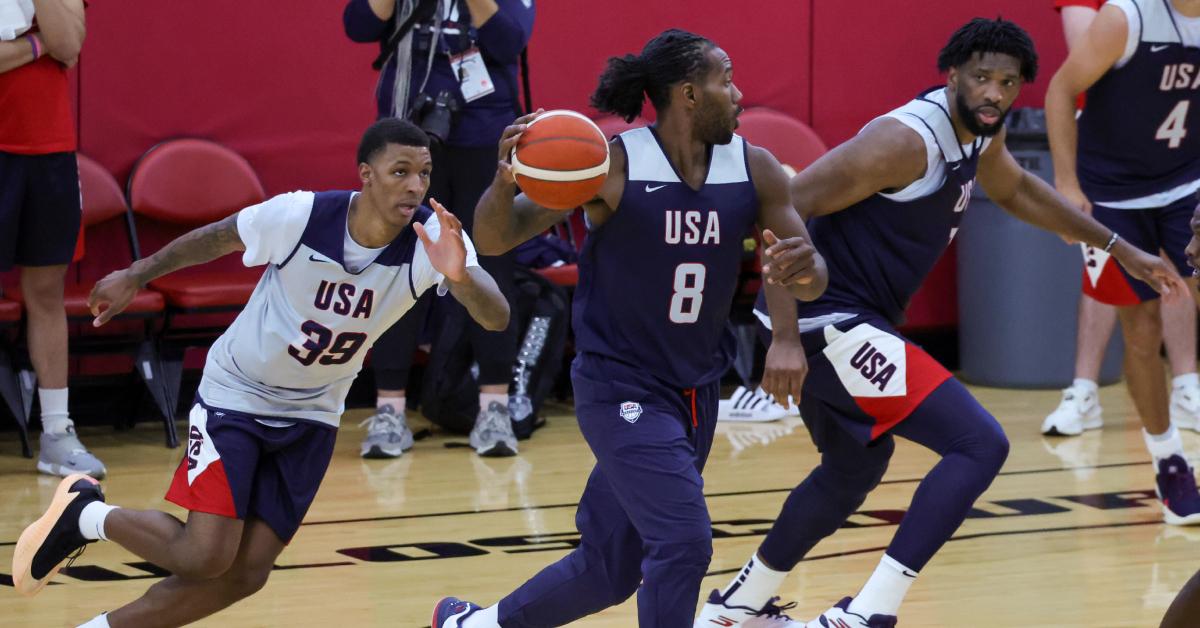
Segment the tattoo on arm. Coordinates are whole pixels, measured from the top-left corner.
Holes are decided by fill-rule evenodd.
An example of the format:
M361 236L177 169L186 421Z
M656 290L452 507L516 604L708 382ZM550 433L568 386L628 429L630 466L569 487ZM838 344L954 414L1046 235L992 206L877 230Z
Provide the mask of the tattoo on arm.
M179 269L204 263L233 252L246 249L237 231L237 213L219 221L193 230L177 238L152 255L136 262L131 266L131 270L138 278L139 284L144 285L154 279Z

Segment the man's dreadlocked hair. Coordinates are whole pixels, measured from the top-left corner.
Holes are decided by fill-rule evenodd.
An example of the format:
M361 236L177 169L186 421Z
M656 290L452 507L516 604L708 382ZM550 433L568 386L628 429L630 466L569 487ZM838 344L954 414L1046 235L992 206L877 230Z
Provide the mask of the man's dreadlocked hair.
M944 73L952 67L957 67L967 62L974 54L997 53L1011 56L1019 60L1021 77L1026 81L1033 81L1036 77L1038 66L1038 57L1032 41L1027 32L1014 23L999 17L994 20L975 18L957 30L940 53L938 59L938 69Z
M629 122L641 114L644 97L648 96L655 108L660 110L668 106L670 86L682 81L697 80L708 70L705 55L715 44L705 37L677 29L670 29L656 36L647 43L639 55L629 54L610 58L591 100L592 106L602 112L614 113Z

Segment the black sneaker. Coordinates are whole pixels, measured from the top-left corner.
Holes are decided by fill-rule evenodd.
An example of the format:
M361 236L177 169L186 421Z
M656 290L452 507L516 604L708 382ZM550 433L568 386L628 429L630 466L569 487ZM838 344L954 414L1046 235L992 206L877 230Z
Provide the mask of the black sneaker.
M46 512L23 531L18 540L13 557L12 575L15 589L24 596L35 596L55 576L68 560L73 561L92 540L85 539L79 529L79 519L82 510L87 504L105 499L97 481L85 474L72 474L63 479L56 489L51 503Z

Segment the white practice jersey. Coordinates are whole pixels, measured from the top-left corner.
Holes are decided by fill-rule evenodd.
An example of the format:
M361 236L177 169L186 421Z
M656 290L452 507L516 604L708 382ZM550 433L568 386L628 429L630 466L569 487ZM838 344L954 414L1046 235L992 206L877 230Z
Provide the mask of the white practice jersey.
M411 225L359 272L349 272L343 262L349 205L355 193L346 191L286 193L241 211L238 220L239 235L246 248L242 262L247 266L268 265L244 310L209 351L198 393L206 405L270 419L311 421L338 426L346 395L374 341L413 306L418 296L444 279L432 266ZM441 228L433 211L421 206L412 219L423 223L431 239L438 240ZM474 247L465 234L468 266L478 266Z

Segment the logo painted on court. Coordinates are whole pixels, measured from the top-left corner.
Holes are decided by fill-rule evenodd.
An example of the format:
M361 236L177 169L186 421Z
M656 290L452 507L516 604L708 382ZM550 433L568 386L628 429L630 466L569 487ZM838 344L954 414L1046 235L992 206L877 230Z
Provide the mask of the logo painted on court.
M640 404L636 402L627 401L620 404L620 414L622 418L631 424L636 422L642 414L642 408Z

